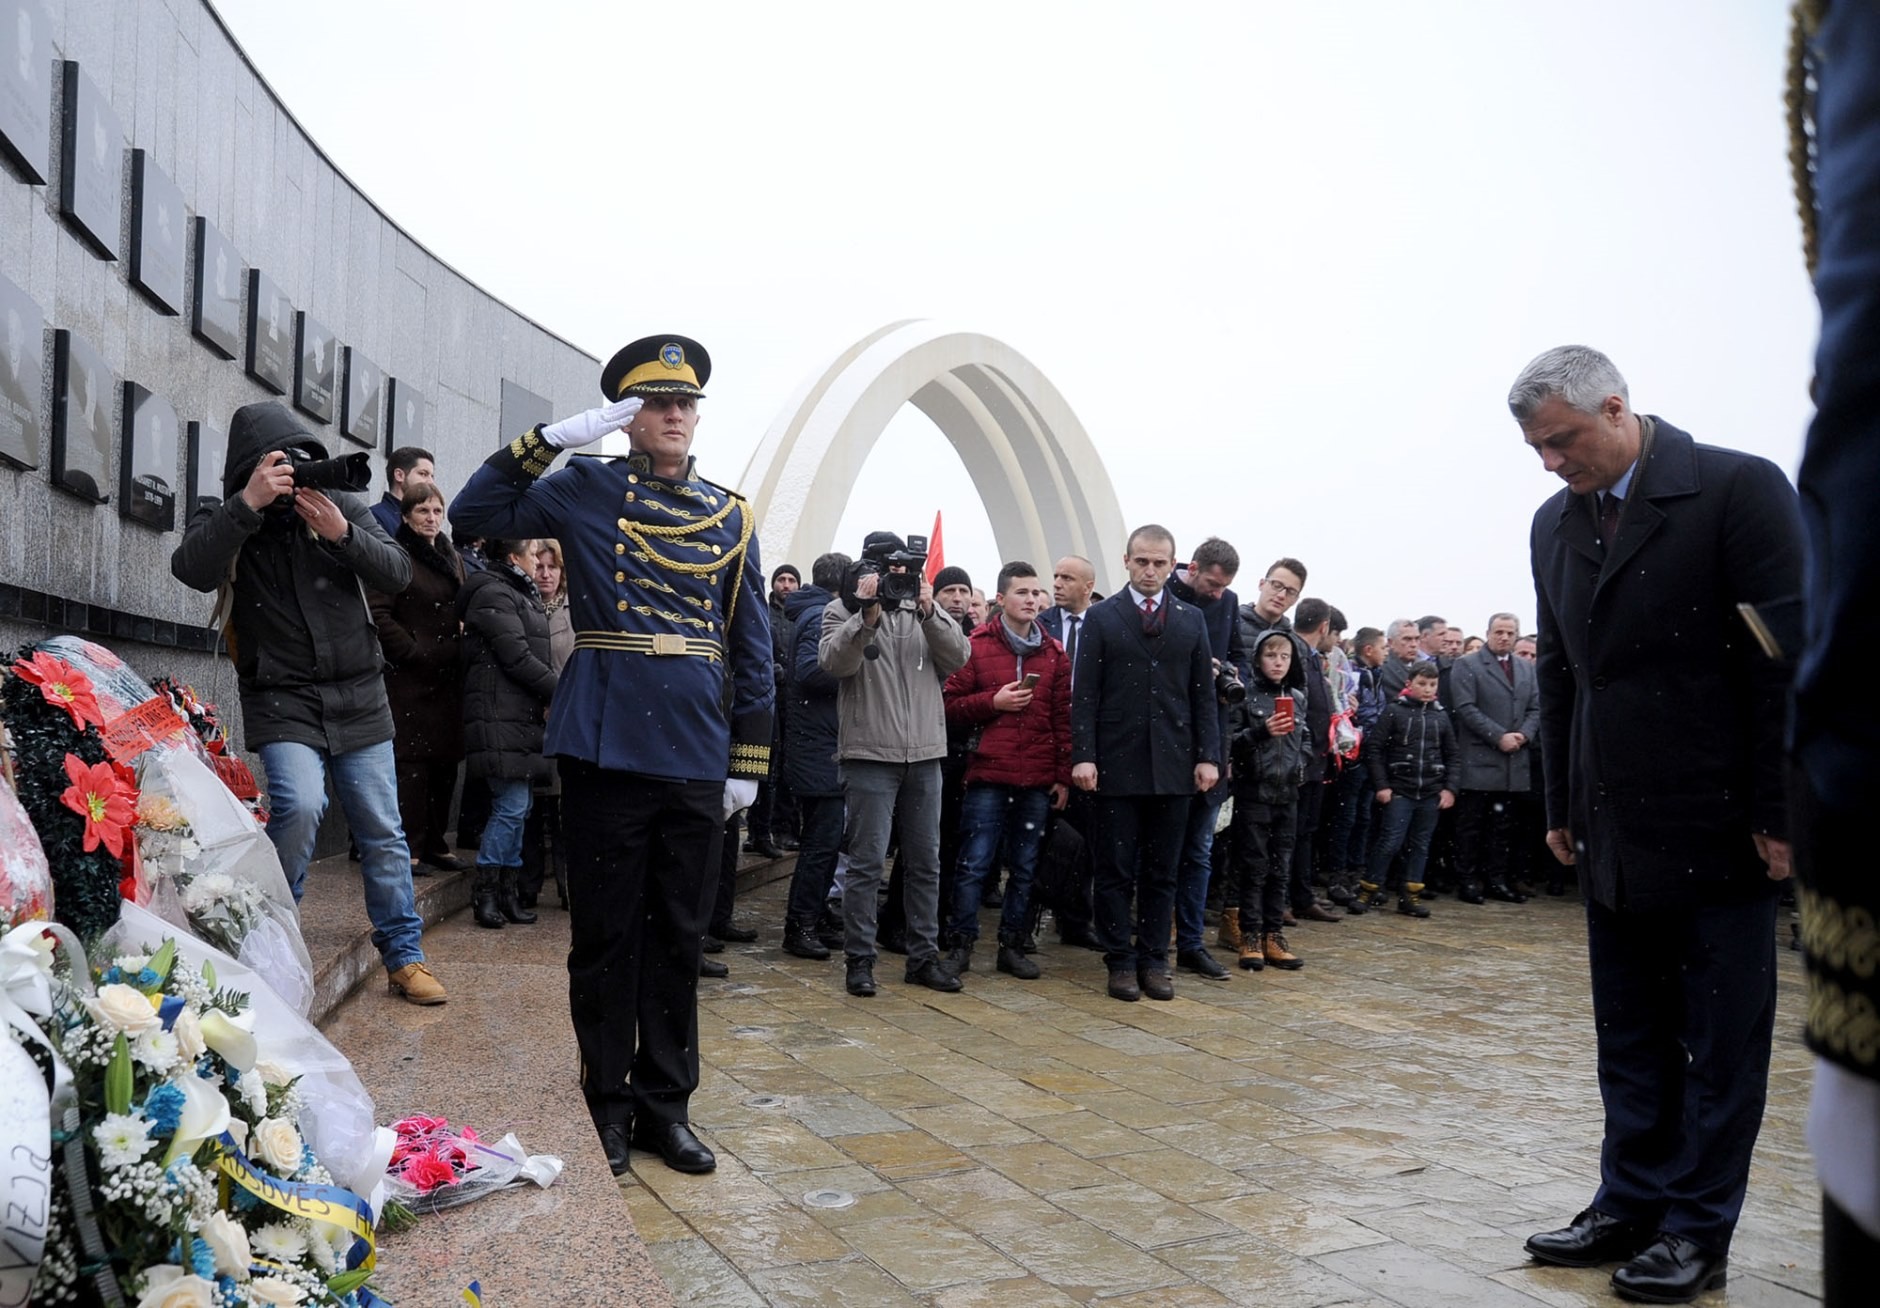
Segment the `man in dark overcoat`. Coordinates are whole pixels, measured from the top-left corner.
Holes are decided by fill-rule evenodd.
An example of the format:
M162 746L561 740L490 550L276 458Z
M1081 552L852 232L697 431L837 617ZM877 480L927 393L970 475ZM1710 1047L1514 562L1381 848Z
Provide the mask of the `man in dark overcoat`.
M1800 587L1801 534L1796 496L1781 470L1767 460L1702 444L1662 419L1632 412L1624 380L1607 356L1579 345L1541 354L1517 378L1508 401L1528 443L1566 486L1536 512L1530 539L1538 607L1541 726L1549 847L1577 870L1588 913L1588 945L1605 1125L1599 1190L1571 1226L1531 1237L1526 1249L1539 1260L1578 1267L1618 1261L1612 1284L1621 1295L1653 1302L1683 1302L1722 1283L1764 1108L1775 1006L1776 881L1789 876L1783 755L1787 676L1754 642L1737 608L1795 594Z
M1105 952L1110 996L1125 1001L1174 998L1167 962L1178 866L1192 798L1218 783L1221 757L1211 646L1201 611L1169 594L1167 585L1176 561L1172 532L1151 524L1132 532L1124 557L1131 584L1088 612L1072 688L1072 784L1097 796L1094 844L1096 930Z
M1479 905L1486 896L1506 902L1524 903L1526 896L1511 883L1510 859L1517 803L1531 785L1533 747L1539 733L1539 697L1534 668L1512 654L1520 623L1513 613L1496 613L1490 618L1483 647L1456 660L1449 671L1451 701L1447 703L1455 728L1461 760L1456 829L1459 878L1458 899Z

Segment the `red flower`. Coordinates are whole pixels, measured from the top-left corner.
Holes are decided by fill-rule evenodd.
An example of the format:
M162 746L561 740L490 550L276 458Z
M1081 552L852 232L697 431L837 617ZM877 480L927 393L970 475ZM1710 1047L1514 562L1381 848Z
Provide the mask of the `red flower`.
M415 1187L422 1193L427 1193L441 1186L454 1184L457 1179L456 1170L447 1162L431 1154L418 1154L406 1163L402 1173L403 1179Z
M43 697L47 702L65 710L71 715L75 729L82 732L87 724L102 726L102 716L88 677L73 666L44 651L36 651L30 659L22 658L15 662L14 669L23 680L39 686Z
M61 795L61 803L86 819L83 849L91 853L101 844L115 857L122 859L129 830L135 821L137 792L124 784L110 762L88 765L69 752L65 757L65 770L72 783Z

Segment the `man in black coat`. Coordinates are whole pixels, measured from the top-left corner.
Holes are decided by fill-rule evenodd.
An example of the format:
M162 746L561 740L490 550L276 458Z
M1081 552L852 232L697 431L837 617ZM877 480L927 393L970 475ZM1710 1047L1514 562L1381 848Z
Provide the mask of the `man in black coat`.
M1540 355L1516 379L1508 404L1543 465L1567 485L1536 512L1530 540L1539 611L1538 681L1549 845L1562 863L1576 865L1586 905L1600 1085L1606 1116L1599 1191L1569 1227L1532 1236L1526 1248L1538 1260L1577 1267L1619 1261L1612 1285L1622 1296L1680 1303L1722 1283L1765 1103L1776 994L1774 950L1777 882L1790 874L1782 748L1787 675L1759 651L1736 607L1794 595L1801 585L1801 533L1796 495L1781 470L1767 460L1701 444L1666 421L1631 411L1624 379L1603 353L1567 345Z
M827 905L844 830L844 802L837 753L839 737L838 704L839 681L821 667L818 656L823 610L839 595L852 562L848 555L831 551L814 560L811 583L792 592L785 599L785 628L790 647L784 693L789 700L784 777L798 803L803 828L788 895L782 948L798 957L824 961L842 940L841 925Z
M1166 592L1175 563L1175 541L1167 528L1150 524L1131 533L1124 561L1132 582L1126 589L1090 610L1080 645L1072 708L1072 784L1097 796L1094 844L1096 928L1105 952L1109 995L1120 1000L1173 999L1173 985L1166 965L1178 865L1192 797L1213 787L1219 779L1221 754L1209 636L1200 611Z

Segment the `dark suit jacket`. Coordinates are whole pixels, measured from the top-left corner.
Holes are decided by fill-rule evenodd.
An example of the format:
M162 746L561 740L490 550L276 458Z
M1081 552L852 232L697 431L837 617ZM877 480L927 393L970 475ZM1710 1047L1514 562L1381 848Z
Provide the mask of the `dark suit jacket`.
M1165 595L1166 621L1161 635L1146 636L1128 588L1086 610L1072 703L1072 764L1096 763L1100 795L1194 794L1194 767L1203 762L1222 762L1209 638L1199 611L1171 595Z
M1561 490L1537 511L1530 537L1537 594L1542 747L1548 826L1571 828L1583 892L1609 909L1654 909L1695 905L1770 891L1773 886L1754 850L1751 833L1785 833L1783 753L1787 676L1759 652L1735 607L1796 594L1800 586L1801 538L1796 495L1780 468L1765 459L1695 443L1688 434L1656 418L1656 435L1639 466L1615 541L1602 551L1592 498Z
M1539 733L1539 708L1535 669L1524 660L1510 655L1512 683L1494 655L1485 647L1455 660L1450 671L1452 702L1446 704L1456 728L1460 758L1459 789L1518 793L1530 789L1531 760ZM1510 731L1525 734L1530 744L1511 754L1500 751L1499 739Z

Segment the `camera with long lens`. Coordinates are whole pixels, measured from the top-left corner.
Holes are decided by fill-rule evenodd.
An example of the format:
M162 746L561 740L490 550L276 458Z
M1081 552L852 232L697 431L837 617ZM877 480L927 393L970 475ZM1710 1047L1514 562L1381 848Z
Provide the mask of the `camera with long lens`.
M1224 665L1215 673L1215 689L1218 699L1223 703L1231 705L1241 703L1246 699L1247 691L1237 672L1232 666Z
M358 493L368 491L373 483L370 456L362 451L329 458L313 458L305 451L290 446L285 451L292 466L295 487L325 491L342 491Z
M851 566L844 587L844 603L852 612L860 609L862 602L856 593L859 580L865 576L874 575L880 578L874 598L885 612L905 606L911 607L918 602L926 564L928 540L925 536L909 535L904 548L866 549L862 557ZM891 571L895 566L905 566L905 572Z

